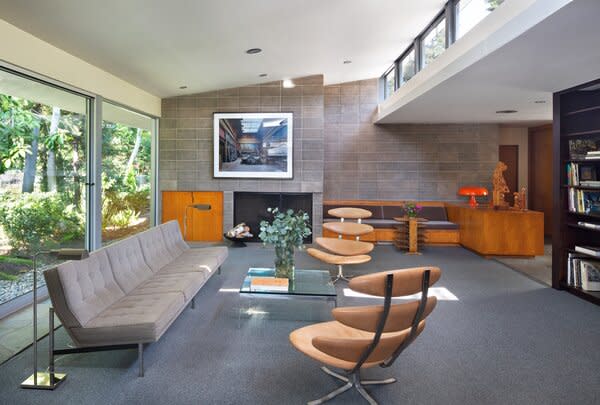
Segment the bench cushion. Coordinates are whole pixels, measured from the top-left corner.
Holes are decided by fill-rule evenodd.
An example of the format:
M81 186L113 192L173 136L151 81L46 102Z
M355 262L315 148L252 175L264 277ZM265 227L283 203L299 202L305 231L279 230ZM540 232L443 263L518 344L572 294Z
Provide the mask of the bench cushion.
M172 220L160 225L159 226L163 234L163 237L167 248L173 257L177 257L190 248L188 244L184 240L180 229L179 224L176 220Z
M85 326L88 322L110 306L125 296L124 292L119 286L114 278L108 258L104 250L92 253L87 259L79 261L69 261L58 266L57 270L63 289L66 302L71 312L81 325Z
M226 247L210 247L206 248L192 248L188 250L181 255L162 269L160 273L175 273L198 272L204 273L207 279L211 277L225 260L228 253Z
M183 293L158 293L150 295L130 295L126 296L105 310L95 318L84 328L73 328L72 332L76 336L80 346L98 345L107 344L113 345L120 344L153 342L157 340L185 307Z
M458 225L452 222L446 221L429 221L424 224L425 225L425 229L436 229L455 230L460 229Z
M163 267L172 261L175 257L168 249L161 229L157 227L152 228L136 235L141 246L143 255L146 262L153 272L158 272Z
M149 266L145 262L140 243L137 237L134 236L120 241L103 249L107 253L112 269L114 269L114 277L121 288L126 294L151 277L153 273Z

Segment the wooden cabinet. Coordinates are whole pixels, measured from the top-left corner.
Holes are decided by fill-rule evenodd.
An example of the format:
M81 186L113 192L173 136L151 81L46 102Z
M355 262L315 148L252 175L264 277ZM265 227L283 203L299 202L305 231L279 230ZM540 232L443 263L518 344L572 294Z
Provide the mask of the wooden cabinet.
M162 221L163 223L174 219L178 221L185 240L192 241L221 241L223 238L223 192L219 191L162 191ZM193 208L193 204L209 204L211 208L206 211ZM184 218L187 213L187 223L184 228Z
M497 210L487 207L479 207L473 208L466 206L448 204L447 209L448 216L450 221L460 225L460 244L465 247L485 256L529 256L544 255L544 214L536 211Z

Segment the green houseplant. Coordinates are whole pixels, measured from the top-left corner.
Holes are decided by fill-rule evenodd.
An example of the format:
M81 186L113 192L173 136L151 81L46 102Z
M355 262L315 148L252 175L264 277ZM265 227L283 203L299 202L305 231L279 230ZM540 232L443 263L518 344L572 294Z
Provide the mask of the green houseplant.
M265 245L273 245L275 249L275 277L293 279L294 275L294 254L295 248L302 248L304 238L312 234L308 223L309 219L309 215L301 211L295 212L289 208L285 213L278 210L278 208L269 208L266 210L274 216L272 222L265 221L261 221L259 237Z

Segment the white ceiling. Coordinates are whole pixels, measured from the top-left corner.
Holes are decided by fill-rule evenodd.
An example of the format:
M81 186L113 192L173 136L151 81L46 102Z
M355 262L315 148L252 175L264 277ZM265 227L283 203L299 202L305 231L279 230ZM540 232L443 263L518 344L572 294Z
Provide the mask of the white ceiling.
M0 18L159 97L165 97L322 73L327 84L378 77L443 7L445 0L255 0L248 1L224 0L217 1L171 0L55 0L51 1L29 0L0 0ZM253 47L263 48L263 54L245 55L245 50ZM267 72L269 77L262 79L257 76ZM342 64L345 59L353 60L351 64ZM189 86L185 91L178 88L183 85Z
M515 39L415 98L404 103L400 101L396 107L384 117L380 117L379 123L487 122L531 125L552 121L552 93L600 78L600 53L598 49L600 6L600 0L576 0L557 11ZM496 114L497 110L518 109L516 114ZM537 100L547 102L538 105Z

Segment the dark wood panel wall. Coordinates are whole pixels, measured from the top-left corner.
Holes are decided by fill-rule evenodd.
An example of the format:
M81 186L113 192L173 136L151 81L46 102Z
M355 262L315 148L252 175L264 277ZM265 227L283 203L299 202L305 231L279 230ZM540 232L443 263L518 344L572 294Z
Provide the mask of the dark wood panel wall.
M552 158L552 124L529 128L529 137L529 208L533 210L544 212L544 235L552 236L552 180L553 165Z

